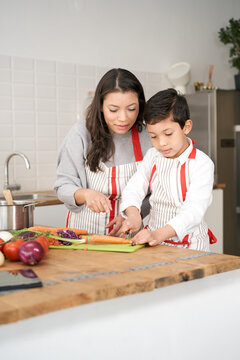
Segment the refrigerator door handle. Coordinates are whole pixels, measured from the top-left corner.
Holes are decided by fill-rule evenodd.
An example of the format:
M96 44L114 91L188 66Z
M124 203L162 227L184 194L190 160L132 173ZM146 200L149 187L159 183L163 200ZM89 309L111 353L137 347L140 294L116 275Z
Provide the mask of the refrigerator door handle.
M234 129L235 131L235 154L236 178L236 213L239 214L240 214L240 125L235 125Z

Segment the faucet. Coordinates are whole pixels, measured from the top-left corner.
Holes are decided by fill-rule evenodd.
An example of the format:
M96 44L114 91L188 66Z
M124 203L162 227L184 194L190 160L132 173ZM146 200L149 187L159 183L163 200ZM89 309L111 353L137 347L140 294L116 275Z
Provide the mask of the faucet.
M17 152L9 155L6 159L4 169L4 189L16 190L20 190L21 188L20 184L14 184L10 185L9 182L9 168L8 170L9 160L14 156L19 156L23 158L25 162L26 168L29 169L30 169L30 163L27 157L23 153Z

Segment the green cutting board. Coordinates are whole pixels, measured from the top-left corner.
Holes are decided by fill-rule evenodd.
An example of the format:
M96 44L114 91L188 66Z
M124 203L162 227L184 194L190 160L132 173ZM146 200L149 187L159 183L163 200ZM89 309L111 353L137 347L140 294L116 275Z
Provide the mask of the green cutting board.
M130 244L103 244L99 245L91 244L81 244L77 245L72 245L66 246L68 245L58 246L50 245L49 248L52 249L70 249L81 250L98 251L102 251L119 252L132 253L145 246L146 245L137 245L133 246Z

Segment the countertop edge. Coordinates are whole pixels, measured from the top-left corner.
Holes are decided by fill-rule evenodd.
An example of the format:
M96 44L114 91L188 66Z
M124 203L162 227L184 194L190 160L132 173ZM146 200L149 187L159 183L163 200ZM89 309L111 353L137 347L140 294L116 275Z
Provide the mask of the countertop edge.
M128 268L127 255L114 254L117 259L122 259L122 265L115 265L117 271L113 272L111 257L105 253L77 252L69 250L51 250L48 257L50 273L46 277L46 266L44 272L44 263L35 269L44 283L44 287L40 288L24 290L7 294L0 297L2 307L0 311L0 324L5 324L52 312L93 302L102 301L128 295L152 291L159 288L206 277L224 272L240 269L240 257L229 255L199 252L195 250L172 248L164 246L155 249L145 248L131 255L132 259L136 259L131 266L136 265L135 268ZM77 260L79 264L79 255L89 268L84 275L80 269L74 268L72 264ZM60 275L52 273L54 265L58 266L63 263L63 257L70 268L64 266ZM20 268L24 265L9 263L7 269ZM91 270L91 259L98 260L99 266L97 265ZM110 260L106 269L106 259ZM19 296L23 298L19 305Z

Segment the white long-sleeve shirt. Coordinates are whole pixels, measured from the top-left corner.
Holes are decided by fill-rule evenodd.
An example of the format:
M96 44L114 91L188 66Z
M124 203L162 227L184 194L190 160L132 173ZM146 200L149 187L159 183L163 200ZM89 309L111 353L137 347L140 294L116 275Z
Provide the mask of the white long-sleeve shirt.
M196 243L204 231L204 237L207 237L207 227L203 225L203 219L206 211L212 200L212 193L214 177L214 165L211 159L204 153L196 148L196 155L194 159L188 158L193 148L192 140L188 138L189 146L178 158L172 159L166 158L154 148L149 149L142 162L139 166L137 171L129 181L123 192L120 210L122 213L128 206L134 206L140 209L142 200L145 196L148 189L153 167L156 165L156 170L154 175L151 180L152 193L150 197L150 203L151 207L149 221L149 229L154 230L162 227L168 224L176 231L177 237L172 239L180 241L188 234L192 234L192 243L196 244L190 248L204 248L204 246L198 246ZM185 201L182 197L180 167L185 163L185 170L187 191Z

